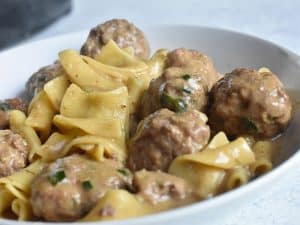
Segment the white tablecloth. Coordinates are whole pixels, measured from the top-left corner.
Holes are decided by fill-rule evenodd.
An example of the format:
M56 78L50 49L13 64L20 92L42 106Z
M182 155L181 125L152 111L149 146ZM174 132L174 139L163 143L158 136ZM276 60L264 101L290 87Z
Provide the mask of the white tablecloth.
M89 0L75 0L73 6L73 11L67 16L55 23L45 30L33 37L30 41L44 38L64 33L88 29L103 21L113 18L126 18L140 26L152 24L193 24L227 28L252 34L272 41L300 54L300 0L254 0L250 1L230 0L211 0L207 1L187 0L158 0L154 1L130 0L122 0L118 1L114 0L105 1ZM215 215L221 219L216 225L300 225L300 164L297 170L289 172L276 187L265 189L265 196L254 199L249 199L249 204L235 210L234 214L226 215ZM204 220L203 224L215 225Z

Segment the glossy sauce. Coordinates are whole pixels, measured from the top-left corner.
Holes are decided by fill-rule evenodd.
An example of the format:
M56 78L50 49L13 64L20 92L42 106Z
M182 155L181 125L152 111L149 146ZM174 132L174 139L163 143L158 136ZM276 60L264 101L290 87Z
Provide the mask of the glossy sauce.
M281 134L271 140L274 145L273 155L273 159L274 167L275 167L285 160L292 154L295 152L295 148L300 148L299 134L300 132L300 90L288 89L286 91L289 96L292 103L292 118L287 129Z

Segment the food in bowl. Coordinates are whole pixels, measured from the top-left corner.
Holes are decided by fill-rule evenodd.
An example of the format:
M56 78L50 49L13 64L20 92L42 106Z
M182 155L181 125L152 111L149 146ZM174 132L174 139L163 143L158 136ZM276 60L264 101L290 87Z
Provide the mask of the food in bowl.
M27 96L17 105L6 101L1 104L2 133L0 171L0 210L2 217L21 220L60 221L96 221L120 219L145 215L171 209L207 199L245 184L272 169L274 155L276 155L280 144L280 135L286 128L291 118L291 102L283 86L275 74L265 68L257 70L240 68L224 75L220 75L209 57L198 51L180 47L174 50L161 49L148 58L149 47L146 38L139 29L125 21L112 20L101 25L90 34L80 54L74 50L65 50L59 53L59 60L52 65L39 70L27 81ZM123 37L129 38L125 43L121 41ZM130 41L133 36L137 42ZM105 32L110 32L104 39Z

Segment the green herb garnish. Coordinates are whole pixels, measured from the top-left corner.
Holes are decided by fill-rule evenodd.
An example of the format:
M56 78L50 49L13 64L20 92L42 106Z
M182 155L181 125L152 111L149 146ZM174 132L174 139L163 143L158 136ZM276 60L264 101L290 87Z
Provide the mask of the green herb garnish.
M88 180L82 182L82 186L85 191L88 191L92 189L93 187L92 183Z
M254 121L253 121L250 119L246 117L242 117L244 118L241 118L243 126L246 127L244 128L250 132L256 132L254 133L258 132L258 128Z
M62 170L61 170L59 171L58 171L53 174L48 176L48 178L49 182L53 185L55 185L61 181L66 177L65 174L66 173Z
M1 103L0 104L0 109L3 111L7 111L11 109L9 108L11 108L9 104L5 102Z
M186 111L187 107L187 103L183 99L179 98L174 98L167 94L163 93L160 99L161 104L162 106L167 108L176 112L182 112Z
M131 173L128 169L124 168L122 169L117 169L118 172L127 177L131 175Z
M188 74L184 74L183 76L182 74L182 79L187 80L191 78L192 77Z
M188 88L183 88L182 91L188 94L191 94L192 92L192 90Z
M187 103L182 99L178 99L180 98L176 99L175 104L175 112L182 112L186 111L187 107Z

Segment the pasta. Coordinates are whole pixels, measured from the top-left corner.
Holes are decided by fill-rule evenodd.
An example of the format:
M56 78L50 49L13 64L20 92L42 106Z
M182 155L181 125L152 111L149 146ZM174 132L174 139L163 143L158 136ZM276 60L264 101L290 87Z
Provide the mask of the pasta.
M224 133L219 133L213 138L208 147L200 152L177 157L172 163L169 169L170 173L186 179L195 189L198 195L202 198L208 198L213 196L220 192L224 191L224 183L228 174L228 170L232 169L229 175L229 179L227 187L234 187L232 183L236 182L237 172L241 172L235 168L238 167L247 166L255 161L255 157L247 143L243 138L239 138L232 142L228 141Z
M252 164L250 166L251 173L255 175L253 176L258 176L263 174L271 170L273 166L272 163L272 154L274 146L271 142L267 141L259 141L254 144L253 149L254 155L255 153L256 161Z
M21 220L31 219L31 208L29 202L30 185L35 176L43 169L44 165L41 161L36 161L27 167L20 171L10 176L6 177L0 178L0 195L1 199L0 208L0 215L2 215L11 205L11 209L18 217Z
M65 93L65 92L69 85L69 83L65 75L62 75L46 83L44 87L44 90L47 95L48 98L52 105L55 109L58 112L60 109L61 102Z
M122 86L121 81L114 80L106 74L98 74L90 67L85 63L77 52L73 50L65 50L59 54L60 62L65 70L68 78L71 82L86 90L110 90Z
M139 216L145 215L150 213L151 208L136 197L136 196L124 190L109 190L105 195L94 208L82 221L92 221L103 220L122 219ZM114 214L108 211L112 209L114 210Z
M28 200L16 199L12 201L11 208L11 209L13 213L15 213L18 217L18 219L22 221L26 220L30 220L33 216L32 209L31 211L31 206Z
M112 40L110 40L102 49L100 54L96 57L96 60L101 62L105 64L117 67L133 67L134 70L143 70L146 66L142 61L129 54L125 51L119 48L116 43Z
M42 161L46 162L50 162L55 160L63 156L67 153L63 151L66 146L70 143L73 137L70 135L64 135L57 132L54 132L47 140L38 150L36 153L41 159Z
M226 190L231 190L247 183L251 177L248 168L243 167L239 167L228 171L225 187Z
M96 60L88 57L82 56L83 60L89 65L99 74L109 74L113 79L120 80L128 87L130 106L130 113L134 113L136 111L136 107L138 100L141 96L143 92L147 89L151 80L158 77L163 73L163 69L166 67L167 51L163 49L156 52L149 61L145 63L138 60L131 55L126 53L117 47L113 41L110 41L102 50L102 52ZM108 59L113 59L113 61L106 60ZM109 56L114 55L114 58Z
M39 133L42 140L46 140L48 137L50 133L52 122L52 120L55 114L55 110L48 97L44 90L37 94L37 97L31 102L31 106L29 110L29 115L25 121L25 125L26 125L33 128Z

